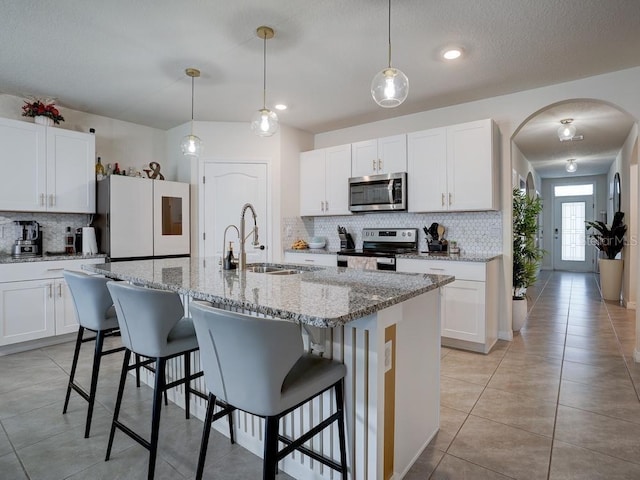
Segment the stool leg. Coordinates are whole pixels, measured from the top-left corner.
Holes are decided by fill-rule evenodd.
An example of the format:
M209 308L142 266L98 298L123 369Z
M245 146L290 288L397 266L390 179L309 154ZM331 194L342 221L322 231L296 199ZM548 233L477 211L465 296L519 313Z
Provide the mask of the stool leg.
M185 408L185 418L188 419L190 418L190 378L191 374L190 353L185 351L184 356L184 368L185 382L184 386Z
M345 436L344 413L344 403L343 380L341 380L335 384L335 390L336 406L339 413L338 422L339 445L340 451L340 460L342 468L342 479L347 480L347 466L346 445Z
M275 480L277 465L278 441L279 417L266 417L265 422L264 452L263 469L263 480Z
M67 388L63 410L63 414L65 414L67 410L73 383L75 376L76 369L78 361L80 349L82 342L84 327L80 326L78 331L74 354L70 376Z
M230 438L231 444L235 444L234 421L233 423L233 410L231 410L228 414L228 421L230 434Z
M198 462L196 476L196 480L201 480L202 478L208 444L215 406L216 398L212 393L209 393L208 398L208 402L206 414L204 421L204 425Z
M140 386L140 355L136 353L135 356L135 363L136 383L136 387L139 388Z
M102 330L98 330L96 334L92 372L91 383L88 402L89 403L88 408L85 431L85 438L89 437L93 411L97 387L98 377L104 341L104 333Z
M125 351L118 390L117 396L109 438L105 461L109 460L115 433L116 426L119 416L119 412L121 405L123 394L131 353L130 349L125 349Z
M150 452L148 472L148 478L149 480L153 479L154 475L159 435L160 417L162 405L162 395L164 391L165 383L165 364L166 360L163 358L156 358L156 368L154 392L154 399L152 417L152 422L150 446Z

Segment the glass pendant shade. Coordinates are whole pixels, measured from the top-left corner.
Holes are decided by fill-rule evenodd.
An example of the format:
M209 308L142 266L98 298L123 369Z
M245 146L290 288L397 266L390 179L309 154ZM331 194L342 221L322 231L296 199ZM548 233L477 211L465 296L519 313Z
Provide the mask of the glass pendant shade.
M568 123L560 126L557 131L560 141L566 141L571 140L575 136L576 132L576 127Z
M202 149L202 143L200 138L192 134L187 135L182 139L181 146L182 153L186 156L198 157L201 153Z
M404 102L408 95L409 83L407 76L399 69L389 67L384 69L375 75L372 81L371 88L371 93L375 102L382 107L387 108L397 107Z
M569 159L567 162L566 167L565 167L567 172L572 173L576 172L577 168L577 164L575 160L576 159Z
M252 119L251 126L252 131L258 135L264 137L272 136L277 132L279 124L278 123L278 118L275 112L273 112L266 108L262 108L256 112Z

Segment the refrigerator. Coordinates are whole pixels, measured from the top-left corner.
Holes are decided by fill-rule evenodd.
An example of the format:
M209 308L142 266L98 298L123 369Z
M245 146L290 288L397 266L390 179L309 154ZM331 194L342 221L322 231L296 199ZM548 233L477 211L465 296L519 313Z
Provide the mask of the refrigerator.
M190 252L190 185L186 183L116 175L110 175L97 183L97 215L94 223L98 228L101 249L107 254L112 261L116 260L162 257L189 256Z

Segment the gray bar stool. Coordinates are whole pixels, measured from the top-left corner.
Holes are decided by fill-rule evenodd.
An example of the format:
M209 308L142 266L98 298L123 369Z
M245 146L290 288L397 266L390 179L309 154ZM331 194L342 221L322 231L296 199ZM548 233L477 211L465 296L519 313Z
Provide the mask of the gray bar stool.
M152 479L154 475L159 432L162 393L184 383L185 399L185 417L190 418L190 394L194 394L206 399L206 395L191 388L190 382L203 375L202 371L192 375L190 354L199 349L192 320L184 317L183 305L178 294L173 292L140 287L123 282L108 281L107 286L115 306L125 352L117 397L105 460L109 460L116 427L149 450L148 478ZM149 442L118 420L128 370L135 369L137 365L129 365L132 352L155 360L156 364L152 418L151 437ZM166 384L165 369L167 360L183 355L184 359L184 377ZM226 404L219 403L228 412L230 428L233 429L231 411Z
M299 326L292 322L269 319L218 309L205 302L195 301L190 303L190 310L196 331L209 399L196 475L196 479L202 479L215 400L220 399L238 409L265 418L263 470L263 480L275 479L278 461L297 450L341 473L343 480L347 478L346 448L345 443L343 383L347 368L341 363L305 353ZM279 419L331 388L335 390L336 412L296 439L291 439L279 434ZM340 448L340 464L302 445L334 422L337 422ZM278 442L283 442L286 446L279 451Z
M97 276L93 276L80 272L64 271L63 276L71 292L79 324L71 370L62 414L66 414L72 390L76 391L80 396L88 402L88 407L84 437L89 438L92 416L95 400L99 370L102 356L125 350L121 347L103 351L105 336L111 335L117 331L119 327L112 300L106 285L108 279ZM81 345L86 342L95 341L91 380L89 394L74 381ZM85 329L96 333L93 337L83 338Z

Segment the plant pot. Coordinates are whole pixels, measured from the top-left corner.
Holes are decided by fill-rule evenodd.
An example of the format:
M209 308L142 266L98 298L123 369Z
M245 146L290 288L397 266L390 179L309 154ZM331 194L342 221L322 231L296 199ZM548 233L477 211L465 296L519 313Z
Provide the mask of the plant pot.
M48 126L52 126L54 123L53 119L49 117L40 115L34 117L34 122L41 125Z
M600 286L603 299L618 302L620 299L624 264L622 259L611 259L599 258L600 282Z
M512 327L513 331L519 331L524 325L527 319L528 303L526 297L514 297L512 303Z

